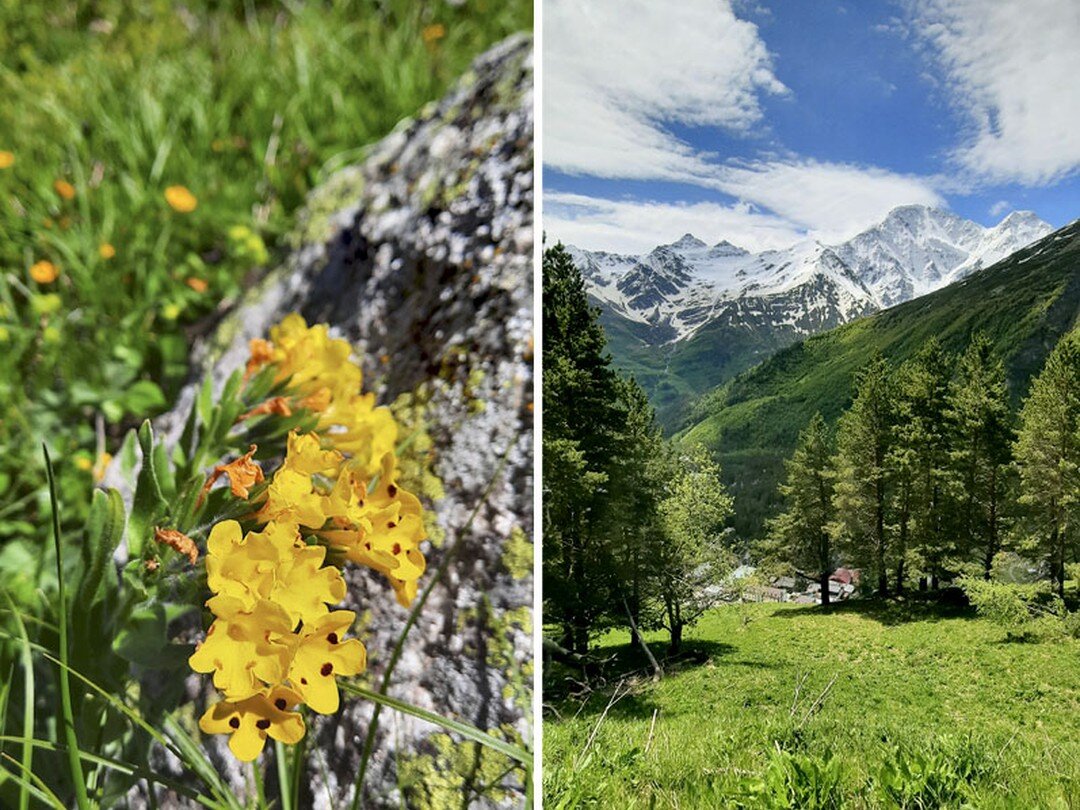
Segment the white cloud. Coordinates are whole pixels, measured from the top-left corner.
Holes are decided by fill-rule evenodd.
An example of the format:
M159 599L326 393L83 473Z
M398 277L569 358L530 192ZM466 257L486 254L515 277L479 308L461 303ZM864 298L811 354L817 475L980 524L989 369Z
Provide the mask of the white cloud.
M756 211L747 204L724 205L710 202L686 203L643 202L626 200L620 201L566 193L548 193L544 201L544 227L549 243L559 241L585 248L635 254L645 252L659 244L670 243L688 231L711 244L724 239L752 251L784 247L798 240L801 232L783 219Z
M724 238L751 251L785 247L807 236L829 243L844 240L881 221L892 208L909 203L945 207L945 201L926 179L895 174L873 167L805 161L775 161L720 168L709 184L736 199L730 204L711 202L692 203L606 199L598 197L552 192L544 195L544 227L549 237L585 248L637 253L674 240L687 231L711 244Z
M1006 200L999 200L992 205L988 210L989 215L996 218L1011 210L1010 203Z
M881 220L887 213L898 205L919 204L941 207L946 205L944 198L935 190L932 179L894 173L875 167L803 160L761 162L740 166L727 166L722 169L716 184L724 192L768 209L794 226L805 230L826 241L846 238Z
M950 100L966 116L968 132L954 155L960 167L981 181L1039 185L1056 181L1080 167L1080 7L1076 0L910 0L913 28L934 51L944 73Z
M758 95L788 92L773 73L771 57L754 24L737 19L729 0L661 3L650 0L547 0L544 11L544 163L567 172L614 178L665 179L699 183L714 172L707 159L665 128L672 124L720 127L745 134L763 118Z

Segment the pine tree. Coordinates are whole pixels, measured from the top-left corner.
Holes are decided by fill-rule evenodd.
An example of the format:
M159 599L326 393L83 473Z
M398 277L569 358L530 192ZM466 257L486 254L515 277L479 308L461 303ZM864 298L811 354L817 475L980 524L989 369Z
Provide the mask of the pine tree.
M606 541L610 511L605 506L620 429L625 422L625 408L620 402L617 377L604 350L606 340L594 309L588 305L582 277L562 244L545 251L543 262L543 400L544 572L546 620L561 625L563 646L581 655L587 652L589 635L597 618L609 608L615 570Z
M717 587L732 569L734 560L724 528L733 511L733 500L722 484L719 467L703 446L692 446L678 455L666 497L660 502L660 514L666 531L653 556L662 608L661 623L670 633L670 653L679 652L685 627L689 626L715 603Z
M981 333L974 336L959 362L956 377L949 391L947 413L951 436L950 443L951 486L957 536L967 554L975 556L983 567L985 577L989 580L994 556L1001 550L1003 516L1009 499L1012 432L1004 363L993 358L993 343Z
M832 532L849 550L851 558L871 569L877 575L877 592L884 597L888 592L889 543L886 529L888 494L885 463L891 447L892 412L889 367L885 359L879 353L857 374L855 396L851 407L839 420L837 436L837 451L833 460L835 483L833 504L837 515Z
M1020 412L1020 428L1014 449L1021 480L1021 503L1029 507L1030 521L1035 533L1034 544L1047 558L1059 595L1064 597L1065 563L1075 558L1080 510L1080 336L1076 332L1062 339L1050 354L1042 371L1034 381Z
M778 489L785 502L786 510L769 522L769 533L776 546L786 558L798 566L814 572L820 583L822 605L827 606L830 600L829 578L833 568L833 553L829 528L833 518L833 484L830 463L830 440L828 428L820 413L815 413L808 426L800 434L797 446L791 458L785 462L787 477Z
M954 550L947 524L947 495L949 474L948 435L946 420L948 387L951 374L951 359L935 338L930 338L912 359L900 368L894 387L893 441L887 462L894 484L898 531L895 551L897 592L903 592L908 553L914 548L935 585L943 569L943 560ZM909 539L909 528L914 535Z

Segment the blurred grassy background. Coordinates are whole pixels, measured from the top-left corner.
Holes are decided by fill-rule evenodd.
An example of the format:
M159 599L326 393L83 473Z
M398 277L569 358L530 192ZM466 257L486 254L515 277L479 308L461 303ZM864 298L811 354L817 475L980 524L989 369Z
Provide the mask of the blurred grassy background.
M126 423L162 411L185 375L189 340L213 311L235 296L252 270L271 263L305 193L429 100L439 97L475 56L505 36L532 27L532 0L323 0L212 0L129 2L118 0L0 1L0 582L42 549L47 512L40 442L46 440L59 462L61 497L73 524L81 518L102 451L113 450ZM174 210L164 192L180 185L194 197L194 210Z

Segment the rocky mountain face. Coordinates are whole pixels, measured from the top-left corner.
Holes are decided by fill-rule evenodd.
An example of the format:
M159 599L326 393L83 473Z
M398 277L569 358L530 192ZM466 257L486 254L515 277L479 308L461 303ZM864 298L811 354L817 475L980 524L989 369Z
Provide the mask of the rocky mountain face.
M725 240L711 246L690 234L638 256L567 248L585 278L589 294L599 306L615 363L636 377L650 395L663 425L675 427L688 401L798 340L942 288L1009 255L1051 232L1051 226L1030 212L1015 212L989 229L944 210L913 205L894 208L883 221L841 244L829 245L808 239L785 249L751 253Z
M690 234L638 257L568 248L585 277L591 295L614 314L655 328L655 344L689 339L710 321L731 319L733 315L807 335L936 290L1002 258L1050 232L1052 227L1030 212L1014 212L990 229L943 210L912 205L895 208L883 221L841 244L827 245L810 240L782 249L753 254L726 241L710 246Z

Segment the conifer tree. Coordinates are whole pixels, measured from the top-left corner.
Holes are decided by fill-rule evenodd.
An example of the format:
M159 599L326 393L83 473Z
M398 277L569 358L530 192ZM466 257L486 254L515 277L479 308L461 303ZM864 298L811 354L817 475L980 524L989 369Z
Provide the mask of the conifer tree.
M837 434L837 451L833 460L835 480L834 503L836 514L833 532L846 548L853 560L873 571L877 578L877 592L884 597L888 592L889 543L886 528L888 500L886 462L892 443L891 389L888 362L878 353L857 375L855 384L856 392L850 409L840 417Z
M563 646L581 655L587 652L589 635L595 621L608 609L614 569L606 541L609 511L604 506L618 444L618 431L625 420L625 410L619 399L617 377L605 352L605 336L587 300L583 280L567 251L559 244L545 251L542 265L544 346L543 351L543 400L544 572L546 619L561 626Z
M833 518L833 484L830 463L830 438L828 428L820 413L815 413L808 426L800 434L797 446L791 458L785 462L787 477L778 489L785 503L785 510L768 524L770 535L777 549L797 566L813 571L821 585L821 605L827 606L830 600L829 578L833 568L833 552L831 543L830 528Z
M957 536L966 553L977 558L983 567L985 577L989 580L994 556L1002 549L1002 525L1010 490L1010 470L1012 433L1004 364L993 356L993 344L983 333L974 336L959 361L956 377L949 391L947 413L951 436L950 447L951 480Z
M1064 597L1065 564L1075 558L1080 510L1080 334L1074 333L1061 340L1049 356L1042 371L1034 381L1020 412L1020 426L1014 450L1022 481L1020 502L1028 507L1035 547L1044 554L1049 564L1052 579L1060 596Z

